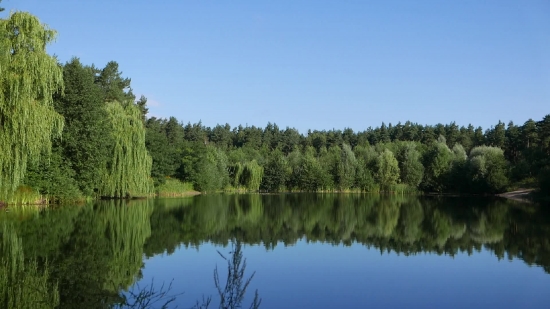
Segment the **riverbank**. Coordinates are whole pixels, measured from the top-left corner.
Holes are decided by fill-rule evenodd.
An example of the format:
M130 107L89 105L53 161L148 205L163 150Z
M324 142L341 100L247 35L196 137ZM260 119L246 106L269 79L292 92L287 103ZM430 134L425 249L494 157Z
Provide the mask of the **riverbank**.
M197 191L191 190L192 191L176 192L167 192L157 193L156 196L159 197L187 197L192 196L199 195L202 193Z
M517 201L527 203L531 203L533 202L532 197L532 193L536 190L532 189L526 189L522 188L517 190L503 193L501 194L497 194L497 196Z

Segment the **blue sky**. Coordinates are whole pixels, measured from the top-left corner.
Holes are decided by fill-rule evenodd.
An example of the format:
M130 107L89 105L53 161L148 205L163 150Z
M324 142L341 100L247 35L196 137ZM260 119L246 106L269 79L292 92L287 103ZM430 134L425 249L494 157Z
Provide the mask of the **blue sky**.
M377 1L144 1L3 0L0 6L7 8L0 16L6 17L11 10L29 11L58 32L58 40L47 49L64 63L75 55L84 63L101 67L111 60L117 61L124 76L131 78L134 93L148 97L151 116L164 117L174 116L185 123L202 121L207 127L219 124L264 126L269 122L296 128L304 134L309 129L343 129L348 127L360 132L370 126L408 121L430 124L455 122L460 125L474 124L487 128L500 120L520 124L531 118L538 120L550 112L550 2L546 0Z

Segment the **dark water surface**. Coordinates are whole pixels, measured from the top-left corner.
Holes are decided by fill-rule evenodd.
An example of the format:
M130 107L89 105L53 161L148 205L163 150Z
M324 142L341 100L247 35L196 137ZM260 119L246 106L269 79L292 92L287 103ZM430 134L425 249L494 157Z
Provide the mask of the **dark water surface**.
M157 308L172 295L176 299L167 307L190 308L205 297L211 297L210 308L218 308L220 300L215 284L214 271L217 266L220 287L225 288L228 269L239 271L245 266L244 275L230 280L226 296L244 293L243 308L248 308L257 289L262 308L550 308L550 212L541 208L500 199L388 197L352 194L285 194L281 195L211 195L177 199L138 200L129 202L104 201L84 206L67 206L42 211L13 209L1 212L2 232L0 276L0 308L125 308L137 300L131 295L140 293L151 301L163 296L157 293L168 290L168 294L150 308ZM243 291L246 281L253 273L248 289Z

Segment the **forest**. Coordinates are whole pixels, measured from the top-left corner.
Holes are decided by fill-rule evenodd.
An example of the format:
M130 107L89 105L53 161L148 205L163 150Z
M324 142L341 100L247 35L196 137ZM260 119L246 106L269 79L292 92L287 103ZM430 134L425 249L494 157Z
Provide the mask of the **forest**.
M111 61L102 68L82 63L76 57L63 64L46 52L46 46L55 39L56 32L29 13L15 12L0 21L0 173L0 204L69 202L105 198L141 197L194 190L202 192L281 192L296 191L319 192L352 192L494 194L520 187L536 187L540 198L548 200L550 190L550 114L521 124L499 122L489 128L459 125L455 123L426 125L409 121L370 127L356 133L352 129L312 130L302 134L292 127L281 128L270 122L265 127L219 124L214 127L183 121L175 117L163 118L148 117L147 97L136 98L132 91L130 78L124 76L116 61Z

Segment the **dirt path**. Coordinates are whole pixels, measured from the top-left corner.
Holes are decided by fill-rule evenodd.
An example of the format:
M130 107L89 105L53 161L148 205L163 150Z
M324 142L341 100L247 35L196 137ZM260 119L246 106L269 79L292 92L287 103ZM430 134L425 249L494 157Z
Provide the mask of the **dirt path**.
M533 189L519 189L517 190L500 194L496 195L498 196L518 201L523 202L531 203L532 201L529 195L535 190Z

